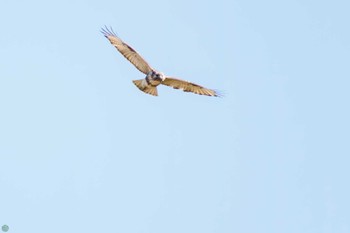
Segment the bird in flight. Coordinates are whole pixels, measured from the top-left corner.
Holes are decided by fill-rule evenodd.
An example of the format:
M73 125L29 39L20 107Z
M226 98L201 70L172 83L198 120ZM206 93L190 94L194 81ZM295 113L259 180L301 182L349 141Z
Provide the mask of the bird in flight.
M216 97L220 96L218 92L190 82L183 80L167 76L151 67L134 49L124 42L114 33L113 28L109 29L106 27L101 29L102 33L119 52L140 71L147 76L143 79L137 80L133 80L133 83L142 91L146 93L154 96L158 96L157 86L161 84L172 87L175 89L180 89L186 92L192 92L199 95L216 96Z

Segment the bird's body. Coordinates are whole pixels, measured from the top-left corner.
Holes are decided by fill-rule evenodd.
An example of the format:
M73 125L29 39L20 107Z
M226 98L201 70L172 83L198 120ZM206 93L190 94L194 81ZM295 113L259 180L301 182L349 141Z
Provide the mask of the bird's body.
M148 73L145 79L148 84L153 86L157 86L162 83L165 79L165 77L163 73L156 71L152 71Z
M158 95L156 87L162 83L165 79L165 77L163 73L152 70L146 75L145 79L137 80L133 80L133 83L142 91L149 94L156 96Z
M158 95L157 86L161 84L165 85L170 86L176 89L181 89L186 92L192 92L196 94L202 95L213 96L219 96L218 91L208 89L196 84L187 81L174 78L166 76L162 73L152 68L132 47L125 43L114 33L112 29L105 28L101 30L104 36L109 40L111 44L115 46L120 53L128 60L140 71L147 76L143 79L137 80L133 80L133 83L142 91L148 94L156 96Z

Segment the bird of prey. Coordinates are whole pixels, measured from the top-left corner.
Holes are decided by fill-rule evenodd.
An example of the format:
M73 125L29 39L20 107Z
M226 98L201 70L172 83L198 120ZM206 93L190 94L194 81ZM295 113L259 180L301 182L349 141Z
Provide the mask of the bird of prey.
M113 30L106 27L101 29L102 33L119 52L140 71L147 76L143 79L137 80L133 80L133 83L142 91L146 93L154 96L158 96L157 86L161 84L172 87L175 89L180 89L186 92L192 92L196 94L202 95L213 96L219 96L218 92L187 81L171 77L166 76L161 72L154 69L131 47L120 39Z

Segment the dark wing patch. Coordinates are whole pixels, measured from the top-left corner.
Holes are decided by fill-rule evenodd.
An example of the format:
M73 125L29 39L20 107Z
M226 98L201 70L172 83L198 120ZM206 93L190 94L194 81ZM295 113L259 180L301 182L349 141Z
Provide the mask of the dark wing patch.
M140 71L145 74L147 74L151 71L153 70L147 62L130 46L121 40L116 34L111 27L109 30L107 27L101 29L101 32L120 53L128 60Z

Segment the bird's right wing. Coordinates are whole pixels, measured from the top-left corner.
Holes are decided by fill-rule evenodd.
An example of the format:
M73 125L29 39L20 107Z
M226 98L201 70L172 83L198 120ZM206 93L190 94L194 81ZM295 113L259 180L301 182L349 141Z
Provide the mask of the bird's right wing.
M131 47L127 44L122 41L113 31L112 29L109 30L106 26L105 30L103 27L101 30L102 33L119 52L128 60L140 71L145 74L147 74L151 71L153 70L149 64Z
M166 77L164 81L163 80L161 84L163 84L172 87L175 89L181 89L186 92L190 92L201 95L214 96L218 97L221 96L218 92L214 90L208 89L199 85L183 80L178 79L170 77Z

